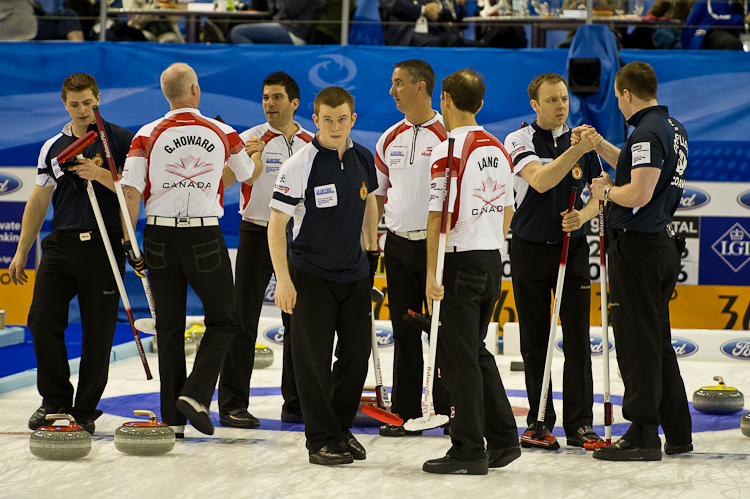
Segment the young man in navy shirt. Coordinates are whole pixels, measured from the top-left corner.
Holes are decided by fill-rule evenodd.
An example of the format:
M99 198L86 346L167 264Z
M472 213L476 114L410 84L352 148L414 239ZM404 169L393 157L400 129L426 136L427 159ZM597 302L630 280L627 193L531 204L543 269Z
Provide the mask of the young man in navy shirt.
M38 368L37 387L43 398L42 404L29 420L29 428L36 429L47 424L46 414L64 412L72 414L83 428L93 434L95 430L95 421L102 413L97 406L107 383L110 352L116 325L120 298L104 245L86 190L86 180L92 183L112 247L119 247L122 235L118 203L111 174L104 163L105 152L100 138L82 150L82 158L64 172L53 168L53 160L70 145L96 127L92 105L99 105L100 95L97 83L92 76L84 73L76 73L67 77L62 87L62 101L71 119L58 134L45 142L39 155L36 185L24 211L22 230L17 250L9 269L10 278L16 284L24 284L27 279L24 269L29 251L41 228L50 203L53 207L52 231L42 242L43 255L37 273L28 323L32 335ZM77 295L79 300L83 335L78 385L75 394L71 384L64 337L68 322L69 302ZM134 133L115 125L104 123L117 169L122 169ZM124 273L124 254L116 250L115 255L120 272Z
M601 460L630 461L661 461L662 455L658 427L662 427L665 437L664 451L668 456L692 451L691 422L686 392L672 344L669 317L669 304L680 270L680 256L684 247L684 240L677 240L671 221L682 197L688 153L687 134L683 126L670 115L666 106L659 106L657 100L657 78L652 66L636 60L624 66L616 75L615 90L619 106L629 125L636 127L622 150L605 141L596 151L617 170L616 182L605 173L592 182L592 197L610 202L607 223L610 241L608 247L611 315L617 349L617 358L625 388L622 415L632 423L618 443L595 450L593 457Z
M282 311L290 314L295 339L291 348L305 427L310 463L323 465L344 464L366 459L366 451L351 433L367 371L371 345L370 268L359 238L364 235L365 251L377 249L377 205L373 191L377 188L377 178L372 153L348 137L356 119L353 97L341 87L327 87L315 97L313 119L319 131L315 139L292 156L281 167L270 205L272 210L268 230L269 247L277 281L275 301ZM334 334L337 338L336 361L331 372ZM291 218L293 224L288 248L286 228Z

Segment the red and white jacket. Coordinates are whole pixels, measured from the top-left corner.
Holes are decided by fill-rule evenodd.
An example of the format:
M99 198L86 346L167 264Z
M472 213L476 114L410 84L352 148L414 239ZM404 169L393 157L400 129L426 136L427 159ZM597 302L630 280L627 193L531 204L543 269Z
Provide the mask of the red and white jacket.
M500 141L480 126L466 126L453 129L449 136L455 139L453 154L454 159L452 171L448 212L452 213L450 232L446 244L472 250L493 250L502 248L505 239L502 230L505 209L511 209L514 201L512 161ZM448 150L448 141L442 143L433 151L429 211L442 211Z
M251 178L253 170L240 137L232 127L204 116L195 108L181 108L169 112L164 117L142 127L134 137L123 172L122 184L132 186L143 194L146 216L175 217L196 217L223 216L223 194L222 171L226 163L240 182Z
M374 193L379 196L387 196L385 207L385 225L394 232L406 232L426 229L428 212L431 156L435 147L448 137L440 114L436 113L432 119L420 125L413 125L405 119L390 127L379 139L376 145L375 163L377 170L379 187Z
M262 139L265 144L261 157L263 171L251 187L242 183L240 195L239 213L245 218L243 219L269 221L271 212L269 205L279 171L284 162L314 138L314 134L304 129L295 120L294 124L300 127L289 142L283 133L271 127L267 122L256 126L241 133L240 137L244 144L254 136Z

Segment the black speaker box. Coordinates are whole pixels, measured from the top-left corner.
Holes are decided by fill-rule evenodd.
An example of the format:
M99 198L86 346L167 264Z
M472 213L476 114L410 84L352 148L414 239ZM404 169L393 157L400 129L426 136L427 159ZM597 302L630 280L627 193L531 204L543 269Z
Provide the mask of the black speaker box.
M601 69L601 64L599 58L573 58L569 60L569 91L583 97L597 93L600 89Z

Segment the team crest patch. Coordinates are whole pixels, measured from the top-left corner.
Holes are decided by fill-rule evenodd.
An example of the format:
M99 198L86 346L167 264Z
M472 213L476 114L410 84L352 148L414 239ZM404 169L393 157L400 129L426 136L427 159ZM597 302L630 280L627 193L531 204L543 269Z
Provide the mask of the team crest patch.
M103 163L103 158L102 158L100 153L97 153L95 158L92 159L93 163L98 167L102 167Z
M365 182L362 182L362 185L359 192L362 200L365 200L367 196L367 190Z
M572 176L577 180L582 178L582 170L580 167L578 163L576 163L576 164L572 170Z

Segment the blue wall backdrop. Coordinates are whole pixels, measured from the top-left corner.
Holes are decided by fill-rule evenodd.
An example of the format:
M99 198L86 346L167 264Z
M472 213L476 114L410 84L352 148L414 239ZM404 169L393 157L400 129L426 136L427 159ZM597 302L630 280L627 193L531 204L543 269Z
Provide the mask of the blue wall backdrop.
M42 142L60 131L69 118L60 101L60 87L65 77L74 72L86 72L96 76L102 96L101 111L104 118L134 131L169 111L159 87L160 72L173 62L187 62L197 70L202 90L201 111L208 116L219 115L239 131L265 121L260 103L262 80L271 71L283 70L294 76L300 85L302 101L296 118L305 127L314 131L312 101L319 90L330 85L342 86L354 94L358 118L352 138L373 149L379 135L402 117L388 92L394 62L412 58L424 59L433 66L438 80L458 69L472 66L486 77L485 105L478 115L479 122L501 139L533 117L526 89L535 75L547 72L565 73L569 51L549 49L523 50L482 49L456 49L368 46L295 46L167 45L132 43L0 42L0 166L35 166ZM622 61L643 60L653 65L659 79L659 100L686 126L690 142L688 180L750 181L750 53L722 51L621 51ZM236 234L238 225L238 185L226 190L226 215L221 224L227 234ZM433 97L433 106L439 109L439 80ZM609 87L600 91L613 92Z
M544 72L566 73L568 50L443 49L370 46L289 46L165 45L132 43L0 42L0 166L35 167L42 142L59 132L69 118L60 101L60 87L65 77L74 72L88 72L96 77L102 94L101 111L104 118L134 131L168 111L168 106L159 89L159 74L172 62L187 62L197 70L202 88L201 111L208 116L219 115L239 131L265 121L260 104L262 79L271 71L284 70L296 78L302 90L302 100L296 119L312 131L312 100L320 89L330 85L344 86L355 96L358 119L353 132L354 139L373 149L379 135L402 117L388 92L394 62L418 57L431 63L439 80L458 69L472 66L485 75L487 94L478 121L501 140L523 122L534 120L526 90L533 77ZM750 54L741 52L621 51L622 61L643 60L653 65L659 79L659 100L686 126L690 142L688 180L749 182L750 174ZM236 246L239 187L235 185L226 191L222 228L230 246ZM131 300L134 309L148 310L136 292ZM439 83L433 97L433 106L439 109ZM127 284L129 289L139 289L134 277Z

